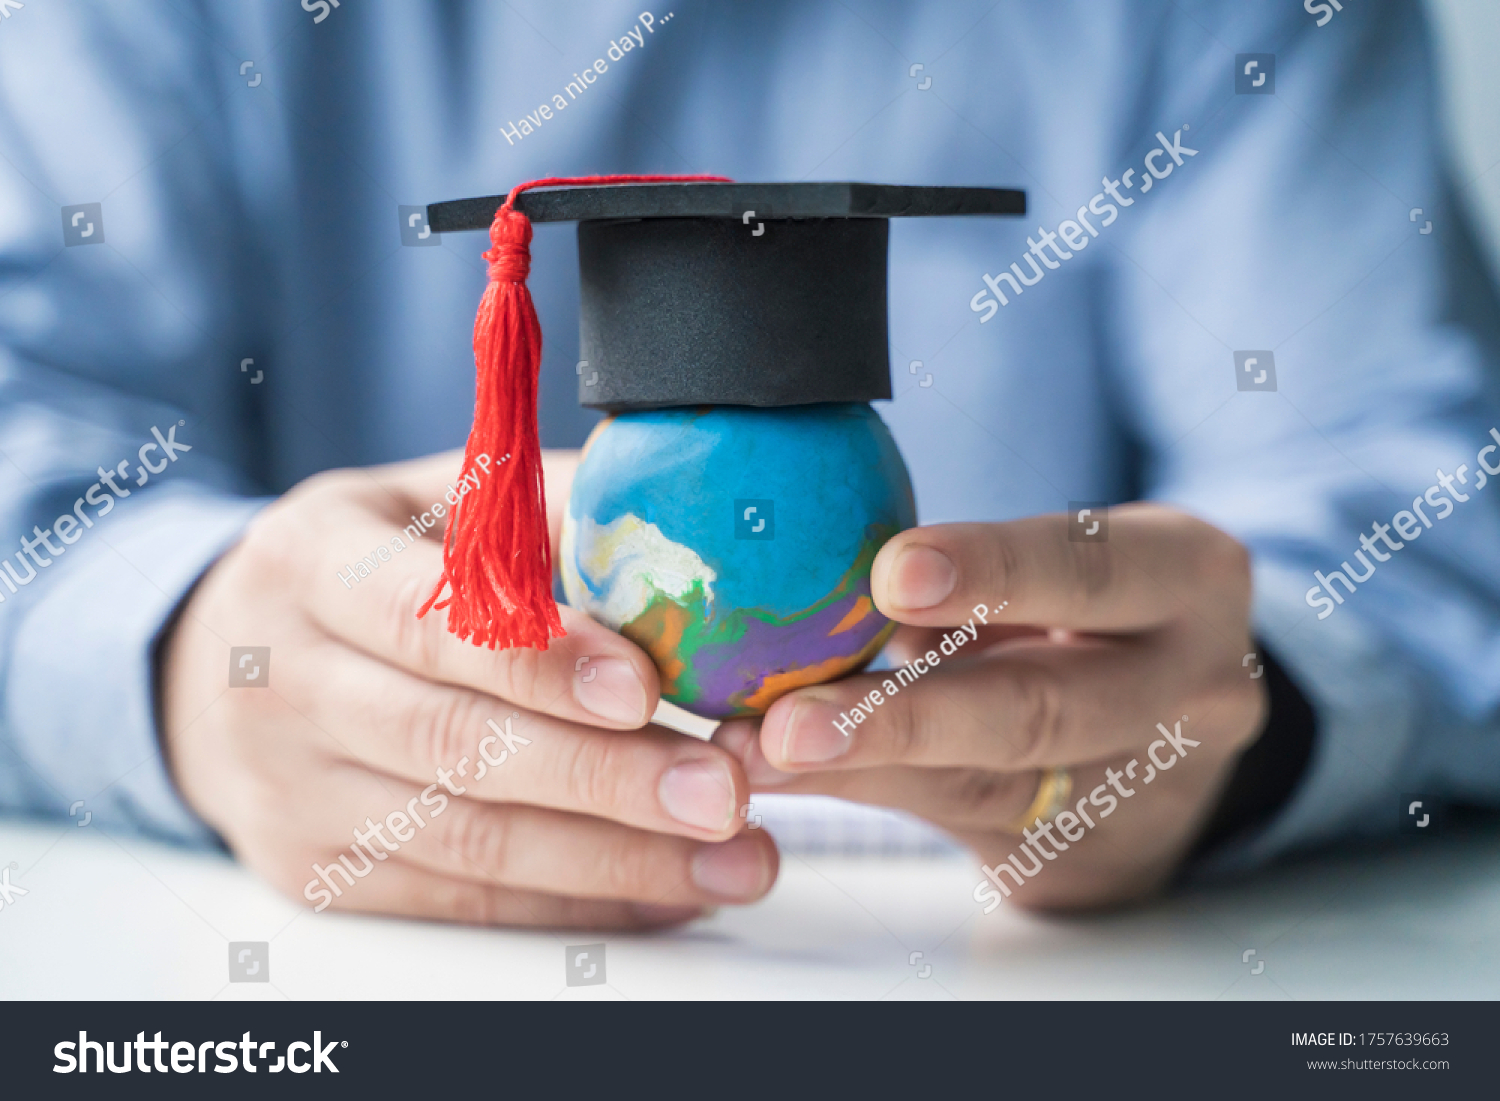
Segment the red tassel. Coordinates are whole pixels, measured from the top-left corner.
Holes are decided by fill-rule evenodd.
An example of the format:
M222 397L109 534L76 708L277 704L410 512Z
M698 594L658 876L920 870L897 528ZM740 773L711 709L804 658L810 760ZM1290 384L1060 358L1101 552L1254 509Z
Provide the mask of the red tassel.
M521 192L537 187L669 182L730 182L723 176L616 175L535 180L513 188L490 226L491 249L485 252L490 278L476 315L473 341L476 369L476 407L461 474L478 473L481 481L454 505L444 536L444 574L417 615L446 607L448 630L461 639L492 649L526 647L546 650L551 638L564 636L552 590L552 568L537 422L537 396L542 334L526 281L530 266L531 222L513 206ZM491 459L488 475L475 462L481 454ZM451 595L440 600L446 586Z

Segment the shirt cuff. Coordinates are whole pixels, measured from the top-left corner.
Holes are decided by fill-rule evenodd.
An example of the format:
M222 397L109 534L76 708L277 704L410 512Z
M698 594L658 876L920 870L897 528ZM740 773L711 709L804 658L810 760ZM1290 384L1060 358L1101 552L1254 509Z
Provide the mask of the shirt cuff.
M1316 715L1313 708L1268 648L1257 640L1254 653L1248 656L1257 663L1252 678L1264 678L1269 710L1260 736L1241 754L1209 822L1197 842L1191 862L1196 863L1240 837L1251 836L1274 819L1285 806L1306 773L1316 739Z
M239 535L254 513L268 502L215 496L196 489L165 486L77 545L42 578L52 591L40 594L18 627L4 695L12 746L40 782L41 804L30 809L66 812L78 799L100 824L197 844L217 843L216 835L186 806L171 780L161 753L156 720L154 655L160 634L197 580Z
M1279 565L1258 563L1255 569L1255 634L1277 655L1279 662L1316 714L1317 732L1309 765L1284 806L1265 826L1223 846L1205 859L1197 870L1209 875L1240 872L1265 863L1286 852L1350 837L1389 834L1396 832L1400 769L1409 752L1417 706L1417 690L1406 665L1377 630L1348 603L1327 619L1319 621L1302 599L1309 582L1305 574Z

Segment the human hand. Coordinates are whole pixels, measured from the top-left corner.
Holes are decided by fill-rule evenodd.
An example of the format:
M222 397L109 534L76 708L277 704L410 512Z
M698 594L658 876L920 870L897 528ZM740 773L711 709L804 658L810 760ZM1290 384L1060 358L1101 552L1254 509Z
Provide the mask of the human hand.
M1046 516L1005 523L946 524L906 531L885 544L872 567L873 595L881 612L902 624L890 647L897 663L937 651L936 668L904 684L892 669L791 693L771 706L759 727L742 719L722 726L713 739L743 761L753 789L824 794L909 811L946 829L996 865L1015 851L1025 873L1041 864L1040 873L1001 878L1014 903L1027 908L1076 908L1121 902L1158 889L1189 851L1240 753L1258 736L1268 707L1264 685L1241 662L1251 649L1249 555L1235 540L1209 525L1161 504L1136 504L1110 509L1108 542L1069 542L1065 517ZM1039 834L1033 823L1045 769L1065 768L1072 778L1068 810ZM955 627L969 640L948 657L939 644ZM1037 842L1028 857L1017 820L1023 816ZM856 724L851 721L857 701L872 712Z
M453 452L409 463L321 474L300 484L258 516L240 541L204 575L161 648L160 669L165 758L187 801L245 862L287 895L318 905L489 924L630 928L682 922L717 904L758 899L775 880L778 854L764 831L740 833L748 786L740 764L721 748L647 724L659 696L658 677L650 658L630 642L567 607L560 609L567 635L542 652L479 649L448 634L442 612L415 617L441 572L441 519L420 539L401 531L443 498L463 459ZM268 688L224 687L231 646L254 644L272 649ZM572 461L549 454L546 473L554 505L565 499ZM366 577L349 568L364 557Z

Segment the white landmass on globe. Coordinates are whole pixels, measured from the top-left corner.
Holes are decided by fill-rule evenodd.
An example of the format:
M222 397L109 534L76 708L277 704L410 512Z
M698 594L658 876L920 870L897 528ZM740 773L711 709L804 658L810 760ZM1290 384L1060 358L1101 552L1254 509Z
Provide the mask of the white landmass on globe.
M685 598L697 583L701 583L707 603L706 613L711 615L716 574L693 550L668 539L657 527L629 513L604 526L587 517L580 522L565 513L562 537L562 579L569 603L584 610L614 630L638 617L657 593L677 599Z

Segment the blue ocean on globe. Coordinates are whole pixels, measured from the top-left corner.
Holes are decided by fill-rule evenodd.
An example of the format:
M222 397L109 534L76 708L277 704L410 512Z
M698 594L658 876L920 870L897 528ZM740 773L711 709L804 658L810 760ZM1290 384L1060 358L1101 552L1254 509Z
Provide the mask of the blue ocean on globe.
M884 541L917 522L907 468L884 422L869 405L854 403L775 408L710 407L622 413L604 421L587 442L565 515L560 564L566 600L644 647L660 669L664 698L706 718L761 714L775 698L794 688L827 681L862 668L881 648L894 626L875 609L870 593L870 566Z

